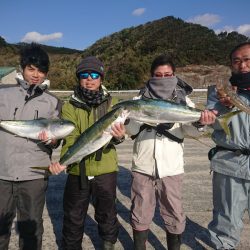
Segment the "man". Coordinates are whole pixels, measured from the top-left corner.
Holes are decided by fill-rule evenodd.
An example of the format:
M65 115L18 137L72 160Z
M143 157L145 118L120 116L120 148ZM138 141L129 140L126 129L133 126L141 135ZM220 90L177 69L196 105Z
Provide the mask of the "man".
M95 219L98 224L98 229L99 235L102 240L102 250L111 250L115 248L119 230L119 223L117 218L116 203L116 189L118 165L117 155L114 145L121 142L125 134L125 129L123 124L118 123L111 127L113 137L110 144L86 157L80 162L72 163L68 168L68 176L65 188L63 204L64 209L63 232L62 248L65 250L78 250L82 249L82 242L84 231L84 226L89 204L92 199L95 210ZM83 59L76 68L76 75L78 79L78 83L75 87L74 92L69 101L64 104L62 110L62 117L73 122L76 128L73 132L64 139L61 154L62 156L72 146L80 135L95 122L109 111L111 103L111 96L104 87L102 83L104 78L104 65L98 58L91 56ZM64 170L67 166L62 166L57 162L50 165L50 170L53 174L57 174Z
M17 226L19 233L19 245L20 249L42 249L43 222L42 217L45 201L45 193L47 186L47 175L43 172L32 171L31 167L49 165L52 151L52 147L56 145L56 141L52 140L48 141L48 136L46 132L41 132L37 141L31 140L25 138L17 137L1 129L0 132L0 161L0 190L1 194L0 199L0 250L7 250L10 238L12 222L17 213ZM2 85L0 89L0 120L29 120L41 118L58 118L60 111L60 104L59 100L48 92L43 84L46 80L49 68L49 58L47 54L39 45L33 43L23 48L21 52L20 63L22 71L22 77L17 78L17 85Z
M127 133L132 134L135 139L133 150L131 198L132 202L131 211L131 224L133 229L134 247L135 250L142 250L146 249L146 243L148 236L149 228L153 218L157 202L159 203L160 213L165 225L168 250L179 250L181 246L181 237L186 225L186 218L183 210L182 201L182 189L184 174L183 144L184 138L184 126L179 123L172 123L160 124L153 126L136 122L131 120L126 127ZM175 76L175 66L171 58L166 55L160 55L153 60L151 67L151 77L140 94L142 99L153 99L168 100L190 106L195 106L188 96L192 91L192 87L182 80ZM202 112L203 121L208 121L208 112ZM192 128L197 132L197 126Z
M214 130L212 137L217 146L214 151L210 151L211 165L211 169L213 172L213 218L208 227L212 244L215 249L235 249L240 240L240 236L243 226L243 216L246 209L250 212L249 194L250 186L250 174L249 170L250 150L250 142L249 131L250 123L249 114L242 112L232 118L229 125L231 137L228 139L226 134L218 124L214 124ZM232 75L229 80L232 86L232 91L237 89L238 96L248 105L250 105L250 42L245 42L235 47L230 54ZM228 96L220 91L217 91L217 98L215 98L216 94L213 91L208 97L208 102L207 107L210 111L210 115L215 114L221 115L230 111L236 109ZM208 122L203 120L204 124Z

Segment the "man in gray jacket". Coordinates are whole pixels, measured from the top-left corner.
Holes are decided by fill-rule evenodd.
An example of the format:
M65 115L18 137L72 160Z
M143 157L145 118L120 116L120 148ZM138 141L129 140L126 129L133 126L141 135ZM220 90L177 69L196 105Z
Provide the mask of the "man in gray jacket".
M47 178L46 173L32 170L31 167L38 166L45 166L50 164L52 148L58 143L55 140L47 141L48 137L47 133L41 132L37 141L19 137L0 129L0 198L0 249L4 250L8 249L9 242L11 231L11 227L13 220L17 213L17 225L20 239L19 244L20 249L42 249L43 222L42 217L45 201L45 193L47 186ZM39 45L33 43L23 48L21 52L20 64L22 69L22 79L17 78L17 85L2 85L0 88L0 120L29 120L41 118L59 118L61 104L57 98L49 93L43 83L46 79L49 68L49 58L47 54Z
M250 139L249 135L250 119L249 114L242 112L237 115L233 116L229 123L230 135L229 139L223 130L216 122L214 125L214 130L212 137L217 146L210 151L209 156L211 160L211 169L213 172L213 220L208 224L209 234L212 244L215 249L235 249L240 240L240 235L243 228L243 216L246 209L250 214L250 173L249 168L250 164ZM229 81L232 86L232 91L237 90L238 97L249 106L250 104L250 42L245 42L235 47L230 54L231 67L232 71L232 75ZM220 90L215 89L209 94L207 107L212 114L220 115L236 109L228 96Z

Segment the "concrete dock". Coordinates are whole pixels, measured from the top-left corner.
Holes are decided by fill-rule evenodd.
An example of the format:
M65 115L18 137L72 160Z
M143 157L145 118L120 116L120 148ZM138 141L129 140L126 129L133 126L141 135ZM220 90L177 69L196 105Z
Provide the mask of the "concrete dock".
M191 249L212 249L205 245L197 235L200 231L205 231L208 224L212 217L212 192L211 185L212 177L209 170L209 161L207 157L207 153L209 149L213 144L210 139L202 139L203 143L190 139L185 139L185 172L183 196L184 208L187 218L187 223L183 238L182 250ZM130 197L130 185L131 181L130 172L132 149L132 140L126 140L125 142L117 146L120 170L118 175L117 200L118 216L121 226L118 241L116 245L116 249L124 249L133 250L132 239L132 231L129 223ZM63 214L62 203L63 191L66 179L66 173L50 177L46 200L46 206L44 212L44 227L43 250L53 250L60 249L58 246L61 238L62 220ZM149 238L147 244L147 249L155 249L160 250L167 249L164 227L157 208L155 216L150 228ZM84 250L91 249L100 249L100 241L97 231L97 225L94 219L94 211L92 205L90 205L86 222L86 228L82 246ZM248 215L247 213L244 218L245 225L242 233L241 242L237 249L245 250L250 249L250 225ZM18 235L15 224L13 222L12 235L9 249L14 250L18 249ZM58 149L53 155L53 159L58 159L59 154Z

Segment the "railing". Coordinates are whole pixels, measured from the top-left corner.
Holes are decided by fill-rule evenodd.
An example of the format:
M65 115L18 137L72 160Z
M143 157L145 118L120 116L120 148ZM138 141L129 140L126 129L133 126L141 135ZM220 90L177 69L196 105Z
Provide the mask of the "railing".
M204 103L206 102L207 94L207 89L194 89L192 94L190 96L191 100L195 103ZM127 98L131 98L139 93L139 90L110 90L109 93L119 98L125 97ZM50 90L50 92L55 94L61 97L65 97L65 98L69 96L73 93L73 91L67 90Z

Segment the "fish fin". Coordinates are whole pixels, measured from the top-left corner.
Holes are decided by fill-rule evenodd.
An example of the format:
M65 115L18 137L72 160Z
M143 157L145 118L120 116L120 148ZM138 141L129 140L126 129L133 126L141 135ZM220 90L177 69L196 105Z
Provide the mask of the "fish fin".
M30 167L31 169L42 170L49 171L49 167L47 166L40 166L38 167Z
M217 119L220 124L220 125L223 129L225 132L228 138L229 137L231 136L230 131L228 125L229 119L235 115L239 114L239 113L243 111L241 110L237 110L235 111L229 112L225 114L218 117Z
M195 140L204 145L210 148L211 150L212 146L200 140L200 139L189 135L188 138Z
M44 167L46 166L40 166L36 167L30 167L31 169L38 170L43 170L48 172L50 176L51 175L53 174L50 172L50 171L48 166Z
M110 141L108 142L101 148L106 149L107 147L110 143Z
M158 123L154 123L146 122L144 123L150 126L154 127L158 125Z
M39 139L36 140L39 140L37 143L38 146L39 144L43 143L47 145L50 144L52 139L50 138L44 141L40 141Z

